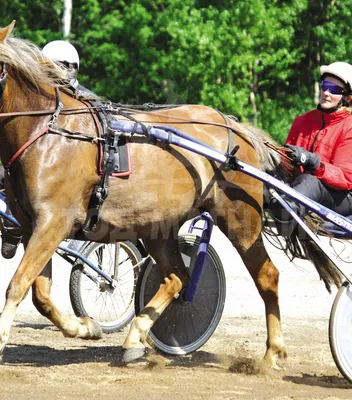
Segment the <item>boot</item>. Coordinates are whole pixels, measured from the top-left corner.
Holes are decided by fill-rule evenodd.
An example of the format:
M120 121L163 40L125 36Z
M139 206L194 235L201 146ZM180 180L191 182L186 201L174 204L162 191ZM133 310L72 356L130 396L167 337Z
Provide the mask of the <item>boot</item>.
M285 210L277 199L273 198L270 202L270 208L272 212L279 235L286 237L290 237L297 225L297 223L293 217ZM284 198L284 199L289 205L296 214L301 215L301 211L302 206L295 202L289 200Z
M18 235L20 233L17 228L4 228L1 233L2 238L1 251L2 256L6 259L10 259L14 257L16 253L18 247L21 242L22 237Z

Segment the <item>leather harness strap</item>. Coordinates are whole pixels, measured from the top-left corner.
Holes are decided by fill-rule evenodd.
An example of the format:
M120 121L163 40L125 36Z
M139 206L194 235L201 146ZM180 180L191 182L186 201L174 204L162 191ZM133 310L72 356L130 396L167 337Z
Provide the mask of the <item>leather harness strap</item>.
M44 129L39 132L24 144L12 157L8 163L4 166L5 170L9 170L9 169L13 163L29 146L39 138L49 131L49 126L46 126Z
M234 131L231 127L229 119L229 117L221 112L222 111L217 110L219 114L223 117L226 124L226 126L228 133L228 143L227 154L230 154L234 148L234 134L233 136Z
M48 109L46 110L28 111L14 112L0 113L0 117L10 117L21 116L42 115L49 115L54 113L56 109ZM73 114L76 112L77 114L90 112L90 109L99 109L96 107L89 107L89 109L85 108L66 108L62 109L61 114ZM101 109L101 107L98 108Z
M58 117L63 107L59 90L57 88L56 90L56 94L57 94L56 98L57 104L56 109L51 119L45 127L35 135L31 138L22 146L20 148L11 158L9 162L4 166L5 170L8 171L11 166L14 162L29 146L46 133L47 133L53 124L54 124Z
M99 106L97 107L87 106L87 108L64 108L61 110L61 114L65 114L68 113L72 114L77 113L77 114L82 113L93 112L90 110L99 110L106 109L109 113L122 114L123 111L128 111L128 109L112 109L107 106ZM169 121L170 124L178 124L176 123L185 124L197 124L215 126L223 127L231 130L235 132L237 131L232 127L227 124L204 121L193 119L188 119L180 117L177 117L173 115L168 116L176 121ZM22 112L16 112L0 113L0 118L5 117L35 115L48 115L53 113L56 109L49 109L47 110L30 111ZM153 111L154 116L161 116L161 114L157 112ZM152 121L137 121L139 122L152 123ZM135 110L132 111L135 112Z

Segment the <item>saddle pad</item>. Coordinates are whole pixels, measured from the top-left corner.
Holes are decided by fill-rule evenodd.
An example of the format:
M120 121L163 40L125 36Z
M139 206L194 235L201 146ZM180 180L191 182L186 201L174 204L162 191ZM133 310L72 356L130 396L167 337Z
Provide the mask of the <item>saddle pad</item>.
M116 177L124 177L130 175L132 172L128 138L122 135L120 136L116 136L112 139L115 152L114 157L114 165L109 176ZM106 112L98 111L92 114L98 131L98 137L108 138L108 128L113 125L113 121ZM106 168L106 163L109 158L109 145L100 143L99 150L98 171L100 175L103 175ZM88 106L91 106L98 109L103 106L102 102L98 99L90 99L92 100L81 101Z
M130 175L132 172L131 167L131 163L129 149L129 144L126 136L120 136L118 139L116 148L114 170L111 176L115 177L124 176Z
M114 163L113 170L110 174L111 177L124 177L129 175L132 173L132 169L129 149L129 145L128 138L124 136L121 136L116 139L114 146L115 148ZM108 152L107 148L104 155L104 147L101 143L99 154L99 174L103 175L105 168L104 164L104 160L108 160Z

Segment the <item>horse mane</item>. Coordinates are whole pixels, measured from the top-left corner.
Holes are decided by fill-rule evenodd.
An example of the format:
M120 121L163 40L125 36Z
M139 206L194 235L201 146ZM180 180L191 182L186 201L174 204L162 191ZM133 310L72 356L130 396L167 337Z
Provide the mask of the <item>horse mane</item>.
M9 75L15 75L18 83L37 89L37 91L41 91L43 86L59 87L64 85L62 83L66 78L67 74L67 70L66 70L44 56L40 48L28 40L16 38L10 35L5 41L0 43L0 61L6 64L9 68Z

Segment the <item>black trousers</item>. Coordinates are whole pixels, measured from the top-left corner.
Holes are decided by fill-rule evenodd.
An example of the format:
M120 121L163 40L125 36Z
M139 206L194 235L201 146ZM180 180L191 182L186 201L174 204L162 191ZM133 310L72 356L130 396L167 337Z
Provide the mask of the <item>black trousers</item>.
M291 186L298 192L315 201L333 210L342 215L347 216L352 214L352 197L350 191L343 191L335 190L331 188L326 186L318 179L314 176L309 174L303 174L296 178Z
M352 215L352 194L348 191L338 191L326 186L318 179L314 176L309 174L303 174L296 178L291 185L296 191L317 202L344 216ZM291 216L277 201L273 201L270 206L278 223L277 225L279 232L284 236L290 236L297 223L293 220ZM288 196L283 193L282 197L300 217L304 217L309 210Z

